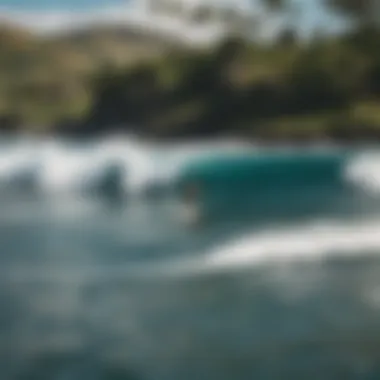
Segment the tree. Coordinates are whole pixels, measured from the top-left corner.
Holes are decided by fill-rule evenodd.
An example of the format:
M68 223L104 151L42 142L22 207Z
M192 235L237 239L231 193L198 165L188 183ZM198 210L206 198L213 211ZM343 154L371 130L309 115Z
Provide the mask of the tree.
M373 24L378 25L380 20L380 4L378 0L324 0L325 4L330 8L335 11L343 15L360 24Z
M361 24L365 23L380 24L380 0L319 0L326 7L334 12L349 18L353 21ZM288 11L294 4L292 0L262 0L262 3L270 10L280 12Z
M285 9L290 2L289 0L262 0L263 5L267 7L269 10L276 11L281 11Z
M289 47L296 46L298 42L298 36L296 31L291 27L286 27L278 34L276 42L278 47L285 47L285 48Z

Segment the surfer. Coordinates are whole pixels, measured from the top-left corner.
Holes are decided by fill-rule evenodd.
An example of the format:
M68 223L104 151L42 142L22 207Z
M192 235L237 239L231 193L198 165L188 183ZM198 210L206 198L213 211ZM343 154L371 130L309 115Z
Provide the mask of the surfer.
M96 190L98 194L108 206L119 208L122 203L124 199L124 194L121 182L123 177L123 169L117 164L111 164L107 169L105 175L101 179L98 185Z
M183 207L181 217L185 224L193 226L199 226L203 219L203 215L201 210L200 197L200 185L194 182L187 185L182 193L182 197Z

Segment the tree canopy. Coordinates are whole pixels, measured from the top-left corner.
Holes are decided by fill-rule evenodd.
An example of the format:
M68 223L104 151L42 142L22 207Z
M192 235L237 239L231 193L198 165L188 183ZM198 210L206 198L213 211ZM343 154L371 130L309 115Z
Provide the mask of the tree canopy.
M324 35L302 43L295 28L289 25L281 31L273 43L231 38L214 48L202 50L165 45L154 37L138 37L119 32L88 30L79 35L60 36L48 39L35 36L24 30L9 26L0 28L0 128L8 130L25 129L29 131L84 134L105 133L115 128L128 129L132 127L144 134L160 137L226 134L242 134L246 136L275 138L300 136L313 138L359 136L380 136L380 32L378 27L362 15L362 8L375 6L369 0L356 7L353 0L329 0L328 4L334 11L358 21L357 26L338 36ZM288 12L292 4L291 0L262 0L274 13Z

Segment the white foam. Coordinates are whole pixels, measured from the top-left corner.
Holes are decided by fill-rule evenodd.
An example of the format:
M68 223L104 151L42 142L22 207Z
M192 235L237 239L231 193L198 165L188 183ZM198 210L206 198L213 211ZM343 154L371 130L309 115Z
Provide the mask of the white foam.
M214 250L207 255L203 265L207 268L219 269L223 268L242 267L249 265L257 265L265 263L286 263L294 261L317 261L336 256L350 257L368 253L380 253L380 219L348 222L324 223L313 223L306 226L298 226L291 228L265 231L244 237Z
M264 152L255 146L238 141L224 140L211 142L173 143L155 143L147 141L142 141L132 136L120 135L96 141L91 145L75 145L54 139L34 140L26 139L0 147L0 185L13 179L21 177L27 173L35 175L37 184L45 193L65 193L81 191L95 186L111 166L117 165L121 171L123 190L128 193L140 194L146 189L153 185L163 185L168 186L175 181L187 166L209 158L222 157L250 157ZM342 180L358 189L371 194L380 194L380 153L367 151L347 158L347 162L341 174ZM294 150L280 154L295 154Z
M104 140L96 141L90 146L75 146L66 142L52 139L48 139L37 141L27 140L20 143L12 143L4 148L0 148L0 184L21 176L27 172L31 172L35 175L37 184L43 192L53 194L78 192L96 186L111 165L116 165L121 169L122 181L121 185L125 192L139 194L151 185L170 184L190 162L212 156L225 155L252 154L253 150L249 147L235 143L217 142L210 144L193 143L184 145L170 144L155 144L141 141L129 136L115 136Z
M354 221L350 223L339 222L333 223L322 222L285 229L273 229L249 235L214 249L207 253L185 258L172 259L141 264L131 264L128 268L122 267L110 267L101 269L81 268L71 269L65 272L61 268L57 271L26 268L26 273L11 272L7 274L11 279L25 279L34 276L38 278L47 276L56 279L62 276L68 279L98 278L126 278L131 276L144 277L152 279L157 277L166 279L191 277L205 274L238 271L245 269L260 268L265 265L273 265L273 268L287 268L280 265L304 263L319 263L332 258L341 258L348 259L373 254L380 255L380 219L372 220Z
M0 151L0 182L6 182L12 179L15 175L15 174L31 170L35 167L36 161L35 151L31 147L29 143L21 142L10 148L6 149L2 148Z
M350 182L354 184L358 187L372 194L380 194L380 153L375 151L371 152L365 152L360 154L355 157L347 164L346 169L344 175L346 179Z
M86 183L89 179L88 177L92 175L97 168L95 157L91 154L68 149L67 150L60 146L49 145L45 150L42 157L39 181L42 189L51 192L62 192L78 190L80 186Z

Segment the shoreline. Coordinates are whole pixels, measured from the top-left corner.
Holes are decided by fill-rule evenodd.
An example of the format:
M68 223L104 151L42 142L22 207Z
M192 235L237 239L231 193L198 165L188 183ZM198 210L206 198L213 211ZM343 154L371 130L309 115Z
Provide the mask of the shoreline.
M248 135L241 134L229 135L217 134L213 136L204 136L198 135L188 136L153 136L148 134L136 133L126 130L117 130L109 129L109 132L95 133L54 133L32 132L30 129L26 128L13 132L0 131L0 142L3 140L17 140L30 139L43 140L48 139L66 141L86 142L99 141L109 139L122 139L140 141L145 143L158 144L183 145L202 145L223 143L234 144L247 147L278 148L351 148L368 147L372 146L376 147L380 146L380 129L376 136L369 136L363 135L348 137L323 137L299 136L295 137L273 136L262 136Z

